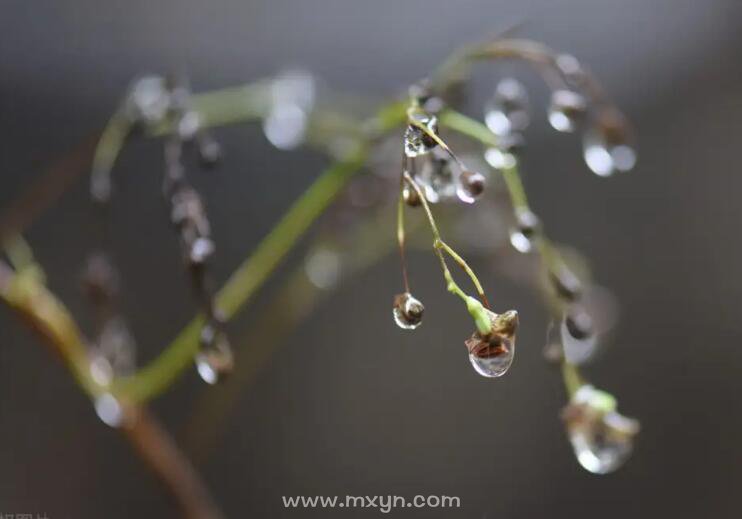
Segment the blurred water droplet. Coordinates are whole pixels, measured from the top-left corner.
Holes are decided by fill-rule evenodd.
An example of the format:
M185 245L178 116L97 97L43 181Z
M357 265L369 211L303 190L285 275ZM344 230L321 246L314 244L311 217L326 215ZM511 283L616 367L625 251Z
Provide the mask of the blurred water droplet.
M414 124L409 124L405 131L404 138L404 148L406 156L414 158L415 157L428 154L431 150L437 146L435 140L426 132ZM418 123L422 124L428 131L436 135L438 134L438 123L437 118L433 115L422 113L416 113L412 115Z
M114 428L118 427L123 423L124 415L123 408L117 399L109 393L103 393L95 398L94 407L99 419L107 425Z
M502 136L521 131L526 128L529 122L527 93L523 85L518 81L512 78L507 78L502 80L497 84L494 95L485 108L485 122L487 126L495 135Z
M201 125L201 120L199 114L193 110L189 110L182 115L179 120L177 126L177 133L181 140L186 141L192 140L196 135L200 129Z
M552 93L550 104L548 111L548 118L549 122L554 129L561 132L573 132L585 116L587 108L587 104L585 98L579 93L569 90L557 90Z
M586 132L583 138L583 149L584 159L589 168L597 175L604 177L610 176L617 172L628 172L636 165L636 152L629 143L624 124L615 121L609 116L597 120L596 124Z
M619 414L615 409L615 401L612 396L596 389L589 385L584 385L573 396L569 405L564 409L562 416L565 421L569 438L578 461L583 468L594 474L605 474L615 471L629 458L633 448L633 437L638 433L639 425L637 421Z
M457 188L456 180L451 161L448 157L439 156L434 153L424 163L420 171L416 176L416 180L420 186L427 200L431 203L437 203L441 201L449 200L456 196Z
M512 154L493 147L494 148L488 148L485 152L485 160L490 166L498 170L509 169L515 167L517 164L517 158Z
M205 382L209 384L214 384L218 382L231 372L234 366L234 359L229 341L225 333L221 328L221 323L207 323L202 329L200 341L200 350L195 357L195 361L198 373Z
M285 150L293 149L304 143L310 113L314 103L316 94L316 83L314 77L309 73L298 70L284 72L275 79L271 87L271 93L272 105L263 122L263 129L267 139L277 148Z
M574 301L581 296L583 289L580 279L564 264L560 264L549 271L549 279L554 290L557 296L568 302Z
M583 309L579 307L572 307L565 315L560 326L561 334L561 338L565 359L572 364L579 365L591 358L595 351L598 341L591 316Z
M335 252L325 248L320 248L309 254L305 262L305 270L307 277L311 283L320 289L327 290L333 288L336 284L340 276L341 266L340 256Z
M543 352L544 357L548 362L557 363L561 361L563 357L563 350L561 336L561 327L558 321L552 319L547 326L545 346Z
M469 360L477 373L488 378L500 377L506 373L514 361L516 331L518 324L518 315L516 311L511 310L502 314L489 313L493 328L489 334L484 335L477 331L464 342L469 352Z
M393 307L393 315L395 323L402 329L411 330L415 329L420 326L424 312L424 307L422 303L408 292L394 296Z
M146 76L135 81L130 88L124 107L125 112L131 121L136 122L143 122L146 124L156 124L164 119L170 107L170 97L165 78L158 76Z
M519 252L524 253L528 253L534 250L534 242L540 227L540 222L537 216L527 208L520 207L515 210L515 215L516 219L515 226L510 233L510 241L512 246Z
M459 199L464 202L470 204L475 202L476 200L484 191L486 182L485 177L481 173L465 170L460 173L456 192Z
M190 261L195 264L203 264L213 253L215 248L212 239L205 237L197 237L192 243L190 247L189 254Z

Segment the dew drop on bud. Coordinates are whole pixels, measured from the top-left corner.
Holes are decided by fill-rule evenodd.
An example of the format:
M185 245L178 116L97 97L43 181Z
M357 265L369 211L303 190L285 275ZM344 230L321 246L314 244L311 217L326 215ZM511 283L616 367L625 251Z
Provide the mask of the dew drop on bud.
M567 407L562 412L562 417L565 423L568 435L579 464L586 470L595 474L606 474L617 470L629 457L633 448L633 439L639 430L639 423L635 420L617 413L615 400L612 396L589 385L584 385L576 391Z
M119 401L110 393L103 393L95 397L94 404L95 411L100 420L110 427L116 428L122 425L124 418L124 411Z
M520 207L515 210L515 226L510 233L510 240L511 244L518 252L527 253L531 252L534 248L534 241L540 229L540 222L538 218L530 209L524 207Z
M598 176L607 177L617 172L628 172L636 165L636 153L629 141L625 124L619 115L609 113L598 116L594 126L587 131L583 138L583 153L584 159L589 168Z
M474 332L470 338L464 342L469 352L469 359L475 371L482 376L489 378L495 378L504 375L512 364L514 358L516 333L518 324L518 315L516 311L511 310L501 314L487 311L492 325L491 331L487 334L482 334L478 331Z
M220 324L212 322L207 324L202 328L200 340L200 350L195 357L195 361L198 373L205 382L209 384L214 384L218 382L231 372L234 366L234 361L232 351L227 337Z
M395 322L400 328L410 330L415 329L421 325L424 311L424 305L409 293L405 292L394 297L393 306L393 316Z
M450 199L456 196L457 190L457 184L450 157L438 156L434 151L425 161L421 169L416 178L427 200L431 203L436 203Z
M461 172L458 180L457 191L457 195L462 202L469 203L473 203L484 191L486 183L485 177L481 173L465 170Z
M428 154L437 145L434 139L423 130L414 124L409 124L404 135L404 149L407 157L415 157ZM416 120L416 121L424 126L432 133L438 135L438 123L437 118L433 115L422 113L411 114Z
M566 133L573 132L584 117L587 109L587 103L584 97L579 93L569 90L557 90L552 93L550 104L548 111L548 119L550 124L555 130Z
M502 80L497 84L494 95L485 108L485 122L488 128L497 136L504 136L521 131L526 128L529 122L528 107L528 97L524 85L512 77Z
M562 320L560 328L561 334L561 340L565 359L572 364L579 365L591 358L595 351L598 342L592 318L586 310L577 306L573 306L566 313Z

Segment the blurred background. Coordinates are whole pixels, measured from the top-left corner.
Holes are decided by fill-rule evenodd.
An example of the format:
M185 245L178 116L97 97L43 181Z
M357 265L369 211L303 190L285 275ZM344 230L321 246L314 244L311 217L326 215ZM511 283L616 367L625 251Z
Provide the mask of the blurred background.
M0 30L0 208L6 208L52 164L67 156L86 165L90 141L107 121L131 79L145 72L187 71L195 91L228 86L274 74L286 66L308 67L332 88L382 98L399 94L409 83L427 74L456 48L522 21L518 34L574 54L596 74L635 126L639 160L634 172L609 179L596 178L582 164L579 137L555 134L537 112L527 134L526 187L551 236L576 248L589 258L596 280L613 290L622 308L613 343L586 371L588 379L619 396L619 409L643 422L633 458L619 472L601 478L587 473L575 462L557 413L565 402L560 377L541 357L547 314L539 297L484 261L474 262L497 306L520 309L521 323L515 365L502 380L488 380L473 374L461 345L471 326L459 303L444 292L435 261L429 253L412 253L413 278L427 309L426 322L414 335L397 330L388 314L392 295L399 290L398 262L394 255L347 279L277 346L264 364L256 353L274 338L249 333L278 283L272 281L230 327L240 363L255 366L223 421L210 425L207 410L222 400L191 371L152 406L197 466L227 517L324 517L330 510L284 510L281 495L453 495L462 498L460 510L393 511L392 516L493 518L658 516L733 518L742 514L742 413L740 409L742 354L742 247L740 243L742 176L737 174L742 114L742 4L733 0L643 2L458 0L348 2L340 0L91 1L3 0ZM3 307L0 321L0 513L46 513L49 518L176 517L175 507L118 433L102 424L63 366ZM117 165L118 190L112 218L113 248L125 281L121 304L137 337L140 362L152 358L195 313L161 197L161 149L155 141L134 140ZM256 124L217 130L226 155L222 169L212 174L192 172L209 208L217 247L213 276L221 284L328 161L309 151L279 152L267 142ZM86 182L78 181L27 233L56 293L81 317L88 311L77 285L83 262L94 241ZM491 77L477 76L466 111L477 116L492 87ZM529 84L535 107L544 107L546 91L525 68L505 66L501 74L515 73ZM334 516L369 516L379 511L337 510ZM278 274L286 274L302 257L296 253Z

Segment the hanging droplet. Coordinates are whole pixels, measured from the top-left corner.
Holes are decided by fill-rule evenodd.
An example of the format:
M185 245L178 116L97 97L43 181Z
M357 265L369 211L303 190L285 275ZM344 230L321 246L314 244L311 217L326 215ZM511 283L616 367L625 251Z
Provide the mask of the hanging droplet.
M425 158L422 166L415 178L427 200L431 203L436 203L450 199L456 196L457 188L456 177L452 160L446 155L435 151Z
M464 170L459 175L457 187L457 194L460 200L466 203L474 203L477 198L484 192L486 181L485 177L481 173L468 170Z
M421 325L424 310L424 306L419 300L412 296L409 292L405 292L394 297L393 306L393 315L395 323L401 328L410 330L415 329Z
M209 384L214 384L218 382L231 372L234 366L234 361L231 347L225 332L221 328L221 323L212 322L207 324L202 328L200 340L200 351L196 354L195 359L198 373L205 382Z
M570 86L576 87L580 87L584 85L586 77L586 74L577 58L569 54L559 54L555 60L555 64L562 74L564 78Z
M119 401L111 393L102 393L95 398L94 403L95 412L100 419L102 421L107 425L114 428L121 426L124 420L125 413Z
M316 93L316 81L312 75L304 71L296 70L294 71L287 71L278 76L271 85L271 96L272 104L263 122L263 129L267 139L277 148L285 150L293 149L301 145L304 141L309 121L309 115L314 104Z
M551 320L547 328L545 345L543 351L544 358L549 362L555 364L561 362L563 358L563 348L562 344L560 323L556 320Z
M477 373L485 377L494 378L504 375L512 364L514 358L516 333L518 324L518 312L511 310L499 315L488 311L492 327L488 334L483 334L478 331L474 332L470 338L465 341L471 363Z
M549 272L549 278L552 286L557 296L569 302L574 301L581 296L583 289L582 284L578 277L564 264L560 264Z
M565 422L569 438L578 461L583 468L594 474L605 474L615 471L629 458L633 448L633 437L639 432L639 424L636 420L623 416L616 411L616 402L612 396L589 385L583 385L572 397L570 403L562 412L562 417Z
M574 131L585 116L587 108L587 103L584 97L579 93L569 90L557 90L552 93L550 104L548 111L548 121L555 130L568 133Z
M497 136L503 136L522 131L529 124L528 105L528 97L524 86L518 81L512 78L507 78L502 80L497 84L494 95L485 108L485 122L488 128Z
M583 154L586 164L596 175L604 177L610 176L617 172L626 172L632 170L636 162L636 152L630 144L627 128L621 115L611 112L599 114L592 128L587 131L583 138Z
M431 150L437 146L436 141L426 132L415 124L409 124L404 135L404 146L406 157L415 157L428 154ZM436 116L424 113L416 113L411 115L418 123L423 125L431 133L438 135L438 122Z
M565 359L572 364L578 365L583 363L589 359L594 353L598 342L592 318L585 309L578 306L573 306L564 316L560 327L561 333L561 337Z
M198 154L199 162L203 168L207 169L212 168L218 164L222 159L222 149L219 143L209 135L200 132L198 139Z
M515 210L515 217L516 219L515 226L510 233L510 240L511 244L518 252L525 253L531 252L534 248L534 241L540 229L540 221L536 215L529 209L525 207L520 207Z
M192 263L196 265L200 265L206 262L213 253L215 249L213 241L207 237L197 237L191 244L189 250L189 258Z
M199 114L193 110L188 110L182 115L178 121L176 130L179 138L183 141L191 141L198 133L201 127L201 119Z

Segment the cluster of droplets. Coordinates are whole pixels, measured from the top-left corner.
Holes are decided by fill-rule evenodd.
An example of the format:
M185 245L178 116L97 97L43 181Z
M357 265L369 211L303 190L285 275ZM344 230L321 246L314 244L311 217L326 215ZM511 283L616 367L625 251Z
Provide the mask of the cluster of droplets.
M269 85L269 105L263 120L263 130L267 140L277 148L284 150L295 149L304 142L309 124L309 119L315 102L317 86L315 78L310 73L300 70L288 70L278 75Z
M613 396L590 385L584 384L575 391L566 407L562 410L562 418L565 424L568 436L580 465L588 471L595 474L605 474L615 471L629 458L633 448L633 439L639 430L639 423L635 420L624 416L617 412L617 403Z
M118 272L106 253L96 252L89 256L82 275L82 288L94 311L95 333L88 350L89 362L89 375L99 389L94 398L94 406L97 414L102 421L113 428L123 424L124 414L121 404L110 390L113 379L133 374L136 364L136 343L125 320L116 307L119 284Z
M463 202L471 204L485 191L486 179L482 173L470 170L446 145L440 146L439 125L436 113L443 108L443 101L431 93L425 82L421 82L410 88L411 108L408 112L408 124L404 134L404 151L406 168L421 187L427 201L433 204L457 199ZM419 198L411 186L404 184L403 189L403 196L407 204L413 207L420 205Z
M234 362L232 350L224 328L224 321L216 307L213 291L208 281L207 264L214 252L215 248L205 207L199 194L186 179L182 157L185 146L193 141L202 132L196 116L191 123L187 121L194 112L190 106L190 93L184 85L172 88L171 97L176 101L171 107L169 117L176 130L165 143L165 169L163 192L170 208L170 219L180 239L184 262L190 275L196 296L206 320L200 332L199 350L194 359L199 374L206 383L214 384L232 371Z
M435 250L442 264L449 291L464 299L468 311L477 326L474 332L465 342L470 361L476 373L488 378L495 378L504 375L512 364L515 350L515 336L518 323L518 313L512 310L501 314L494 313L477 299L466 295L453 280L445 263L444 252L449 255L467 271L477 285L476 277L461 257L441 241L428 204L454 200L472 204L485 191L486 179L482 174L468 169L440 137L438 121L435 112L442 108L443 102L431 94L424 82L410 88L411 103L408 112L408 124L404 134L403 149L403 165L400 201L413 208L423 204L435 237ZM424 309L422 303L410 293L409 288L404 292L395 296L393 303L393 315L395 323L402 329L412 330L421 325ZM400 220L398 231L405 283L408 287L404 252L404 229ZM479 286L481 299L486 302Z

